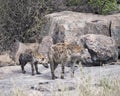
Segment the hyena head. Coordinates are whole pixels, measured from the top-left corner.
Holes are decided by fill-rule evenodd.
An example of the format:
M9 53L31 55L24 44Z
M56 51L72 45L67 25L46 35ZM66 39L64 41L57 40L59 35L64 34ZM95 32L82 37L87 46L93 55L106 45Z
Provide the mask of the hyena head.
M80 64L81 62L81 52L83 49L83 48L76 44L72 43L68 43L67 45L67 49L68 55L67 53L68 57L67 55L68 59L68 63L67 66L70 67L74 65L72 64Z
M49 59L45 56L37 52L38 53L34 53L34 60L38 62L40 64L41 64L46 68L48 68L48 62L49 64L48 60Z

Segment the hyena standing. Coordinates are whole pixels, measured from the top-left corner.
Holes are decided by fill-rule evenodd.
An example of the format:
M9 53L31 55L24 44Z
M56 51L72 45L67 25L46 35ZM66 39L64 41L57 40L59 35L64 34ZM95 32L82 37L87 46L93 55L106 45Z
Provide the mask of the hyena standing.
M52 45L48 53L48 57L51 69L51 71L52 79L53 79L57 78L54 73L55 69L57 68L58 64L62 64L62 68L61 79L64 79L64 76L65 64L69 62L74 63L78 63L79 61L79 59L81 48L76 44L74 44L70 43L72 44L68 43L56 43L58 44L54 44L53 47ZM78 57L78 59L73 59L75 60L71 61L72 56L74 56Z
M37 66L38 63L42 64L45 68L48 68L48 62L47 58L46 58L41 54L34 52L33 52L30 50L26 50L26 52L25 53L21 53L19 57L19 62L21 66L22 72L24 75L26 72L24 69L25 66L28 62L32 64L31 65L32 75L34 75L34 68L35 66L36 74L40 74L40 72L38 70L38 64Z

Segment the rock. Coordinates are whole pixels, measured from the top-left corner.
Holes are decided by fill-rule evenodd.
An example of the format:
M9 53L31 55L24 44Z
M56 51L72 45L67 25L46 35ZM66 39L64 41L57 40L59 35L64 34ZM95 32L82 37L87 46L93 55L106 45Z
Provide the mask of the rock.
M86 65L90 64L90 65L100 65L102 63L102 64L110 63L110 62L116 62L118 58L118 50L117 50L116 43L115 43L115 40L112 38L111 37L105 36L104 35L87 34L87 35L84 35L80 37L80 42L82 42L82 43L85 49L87 49L88 50L88 52L86 51L86 53L84 52L84 54L81 54L81 57L84 57L84 58L82 58L83 59L83 61L85 61L85 62L83 62ZM91 63L89 59L91 59L92 62ZM90 58L86 60L86 58ZM88 52L90 53L88 54ZM85 54L87 54L86 56ZM89 63L88 60L89 60ZM89 55L90 54L90 56ZM78 41L79 42L79 41Z
M115 40L118 47L118 48L120 48L120 15L119 18L115 18L111 21L111 35ZM119 56L120 56L120 51L119 51ZM119 50L120 50L120 49Z
M81 13L69 11L64 11L62 12L54 13L46 15L45 18L46 21L41 31L46 33L48 35L52 36L53 40L54 43L63 42L65 41L70 42L76 40L76 38L79 38L79 36L87 34L102 34L108 36L112 36L110 35L114 33L111 33L111 32L113 25L113 23L111 26L111 21L115 18L119 18L120 14L120 13L115 15L107 15L109 16L98 15L87 13ZM117 27L114 27L114 28L117 32L118 34L118 28L120 28L120 26L119 24L117 29ZM119 36L118 38L120 38ZM117 19L116 20L117 22Z
M43 54L43 55L47 56L47 53L50 47L53 43L52 38L51 36L45 36L42 40L42 41L39 46L38 52Z
M119 18L116 18L111 21L111 35L115 40L117 42L117 46L120 46L120 15Z
M51 80L51 76L50 78L51 73L49 68L47 69L43 69L43 67L39 65L39 69L41 70L42 74L33 76L30 75L31 66L29 63L26 68L27 72L29 71L29 73L23 74L21 73L20 66L12 66L0 67L0 96L21 96L22 93L22 96L43 96L44 93L44 96L61 96L61 93L59 94L55 93L61 91L62 91L62 93L67 93L63 96L68 96L68 92L69 90L69 96L80 96L79 93L86 88L90 87L90 91L93 86L94 87L94 84L101 84L101 81L110 80L110 82L113 80L117 81L111 84L117 84L119 85L120 83L116 83L120 80L120 65L113 65L93 67L83 67L77 70L75 70L75 76L73 79L65 70L66 76L66 78L61 80L62 79ZM60 75L61 66L58 66L58 71L55 71ZM95 86L95 89L97 90L92 89L95 93L96 91L98 95L98 88L100 88ZM78 91L78 88L82 88L81 91ZM13 94L13 92L16 92L16 94ZM67 70L68 68L66 67L65 69ZM114 87L113 85L113 88L116 88L116 86ZM100 91L99 92L104 92L102 91L104 90ZM73 91L73 94L70 93ZM42 82L42 84L39 83ZM117 92L119 91L118 89ZM91 95L94 96L96 95ZM100 96L102 96L101 94ZM114 94L113 96L115 96ZM117 96L119 96L118 94ZM106 82L105 83L106 85ZM87 87L84 87L85 86ZM110 90L111 92L111 89ZM116 90L115 91L116 93Z
M105 20L101 18L100 19L98 15L98 17L95 21L94 19L89 22L86 22L84 29L84 34L102 34L108 36L110 36L109 32L109 28L110 22Z
M54 44L60 42L72 42L77 41L77 40L81 35L90 34L100 34L112 37L114 38L116 42L118 47L120 46L120 13L112 15L107 15L105 16L101 15L97 15L89 13L81 13L69 11L64 11L60 12L49 14L45 16L45 21L46 21L42 27L42 30L40 31L44 32L47 35L51 36L53 38L53 42Z
M10 56L9 53L5 52L4 53L0 55L0 67L3 66L15 65L15 63Z

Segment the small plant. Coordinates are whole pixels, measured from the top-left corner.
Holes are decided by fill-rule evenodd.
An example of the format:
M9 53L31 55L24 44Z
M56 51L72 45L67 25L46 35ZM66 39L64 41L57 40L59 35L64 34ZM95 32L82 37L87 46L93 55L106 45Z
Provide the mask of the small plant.
M100 85L104 87L106 90L106 88L110 89L110 87L109 80L107 78L103 78L105 79L100 80Z
M91 8L93 12L94 13L99 14L103 14L104 15L109 13L110 12L117 10L120 10L118 8L117 1L115 0L89 0L88 2L91 7Z
M15 89L13 90L12 90L10 95L13 96L29 96L21 90L19 89Z

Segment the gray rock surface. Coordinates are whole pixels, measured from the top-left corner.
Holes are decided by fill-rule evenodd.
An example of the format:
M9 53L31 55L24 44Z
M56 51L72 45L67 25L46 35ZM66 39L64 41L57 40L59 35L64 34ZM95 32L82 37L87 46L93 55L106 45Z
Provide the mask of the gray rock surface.
M61 11L63 12L58 12L46 15L45 17L45 21L47 21L44 23L41 31L45 33L53 38L53 43L64 42L64 41L68 42L72 42L77 41L77 40L81 35L90 34L100 34L112 37L115 39L118 48L119 46L120 48L120 13L112 15L107 15L105 16L101 15L97 15L89 13L81 13L69 11ZM119 55L120 57L120 53L119 51Z
M104 78L108 78L109 80L113 80L111 79L114 78L120 79L120 65L108 65L100 67L84 67L79 69L79 67L75 72L75 78L71 77L70 72L70 68L66 67L65 74L66 75L64 80L60 79L52 80L51 78L50 69L45 69L43 66L39 65L39 69L42 74L33 76L31 76L31 67L29 64L25 67L27 72L26 74L23 74L22 75L20 66L12 66L8 67L8 66L0 68L0 96L12 96L16 96L15 93L21 94L21 92L25 92L23 93L28 94L24 96L53 96L53 93L58 92L64 89L65 87L65 91L73 91L74 94L74 92L75 86L78 84L83 83L82 80L87 78L90 77L91 79L90 84L94 85L98 83L100 82L98 81ZM57 75L60 76L60 65L56 70ZM119 62L116 64L120 64ZM73 96L72 94L69 96ZM77 96L79 95L74 95ZM14 92L14 95L13 94Z
M2 66L15 65L14 61L12 59L9 54L9 52L4 52L4 53L0 55L0 68Z
M46 57L47 55L47 54L49 50L49 49L53 43L52 37L50 36L45 36L42 40L42 41L39 46L38 52L44 54Z
M111 20L111 36L115 39L117 46L119 46L120 48L120 16L117 17Z
M118 47L118 52L119 50L118 54L119 52L119 59L120 57L120 16L115 18L111 21L111 35L115 40Z
M89 34L81 36L79 40L78 39L78 43L79 41L83 43L81 44L85 47L84 48L88 50L87 53L83 53L83 55L86 54L88 55L84 56L85 57L87 58L82 58L83 63L86 65L98 65L105 64L113 62L116 62L118 58L118 52L115 41L113 38L107 36L101 35L92 34ZM92 62L87 62L88 59L91 59ZM81 58L82 56L82 55L81 53Z
M59 12L46 15L45 18L46 22L43 27L41 31L46 33L47 34L52 36L53 38L54 43L60 42L67 41L69 42L74 40L80 36L82 35L89 34L102 34L107 36L111 36L116 37L116 35L114 36L114 34L119 34L120 33L119 30L120 27L119 22L120 13L113 15L109 15L105 16L101 15L97 15L88 13L81 13L69 11L62 11L64 12ZM120 37L120 36L117 36L117 41ZM117 24L117 28L116 26Z

